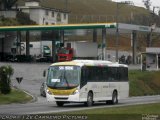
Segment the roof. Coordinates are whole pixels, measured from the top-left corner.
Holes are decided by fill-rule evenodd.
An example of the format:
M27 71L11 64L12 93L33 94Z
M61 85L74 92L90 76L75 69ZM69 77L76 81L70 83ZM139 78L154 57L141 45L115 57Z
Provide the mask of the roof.
M57 0L56 3L52 0L22 0L18 0L17 4L19 5L17 6L25 6L25 1L27 2L27 1L31 2L31 1L35 2L33 1L38 2L39 2L40 6L40 7L44 9L44 8L48 9L52 9L57 10L63 12L70 12L68 11L64 8L64 3L63 5L64 2L63 1L59 1Z
M19 6L19 9L33 9L31 10L36 9L40 9L53 11L65 13L70 13L70 11L63 9L53 8L42 6Z
M105 28L116 28L116 23L97 23L95 24L91 23L89 24L67 24L63 25L65 24L57 25L34 25L18 26L0 26L0 31L24 31L39 30L68 30L72 29L70 30L75 29L90 29Z
M156 55L160 54L160 52L143 52L140 54L145 54L152 55Z
M121 64L116 63L108 61L96 60L75 60L71 61L63 62L58 62L51 65L51 66L66 65L74 65L77 66L75 65L80 66L106 66L121 67L129 67L127 65Z

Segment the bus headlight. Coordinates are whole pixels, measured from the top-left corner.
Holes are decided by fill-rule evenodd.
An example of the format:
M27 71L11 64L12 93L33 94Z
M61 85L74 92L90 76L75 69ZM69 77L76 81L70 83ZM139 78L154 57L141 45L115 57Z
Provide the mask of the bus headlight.
M71 94L74 95L78 93L80 92L77 90L76 90Z
M49 95L53 95L53 93L49 90L47 88L47 92Z

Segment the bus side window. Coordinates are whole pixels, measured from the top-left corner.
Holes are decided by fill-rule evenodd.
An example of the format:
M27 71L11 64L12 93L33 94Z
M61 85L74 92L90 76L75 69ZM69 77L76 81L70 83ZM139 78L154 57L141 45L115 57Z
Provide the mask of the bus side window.
M120 81L128 81L128 68L122 67L120 69L119 67L120 75Z
M109 67L109 73L108 71L109 75L109 81L115 81L116 79L116 75L117 71L115 70L118 70L114 67Z
M120 81L124 81L125 79L125 68L124 67L120 67L119 69L120 75L121 76Z
M86 68L82 68L81 71L81 80L80 84L81 88L85 85L87 84L87 69Z
M112 69L110 66L108 72L109 77L108 80L111 81L113 80L113 76Z
M128 81L128 68L124 68L124 80L127 81Z
M118 81L121 81L122 77L122 74L121 74L123 71L124 70L120 67L115 68L117 69L117 75L116 78L117 76L116 80Z
M102 77L103 81L107 82L109 78L109 72L108 74L109 70L108 72L108 67L104 67L103 70L103 74L102 72L103 79Z

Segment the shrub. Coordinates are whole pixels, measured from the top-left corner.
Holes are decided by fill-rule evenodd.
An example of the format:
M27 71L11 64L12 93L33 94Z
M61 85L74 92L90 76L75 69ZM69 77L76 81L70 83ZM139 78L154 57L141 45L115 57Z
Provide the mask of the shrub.
M16 17L18 22L22 25L29 25L36 24L36 22L32 21L29 16L29 14L19 11L19 13L18 11Z
M9 94L11 91L11 85L10 87L11 79L12 74L13 76L14 71L12 67L10 66L1 66L0 69L0 90L2 94Z

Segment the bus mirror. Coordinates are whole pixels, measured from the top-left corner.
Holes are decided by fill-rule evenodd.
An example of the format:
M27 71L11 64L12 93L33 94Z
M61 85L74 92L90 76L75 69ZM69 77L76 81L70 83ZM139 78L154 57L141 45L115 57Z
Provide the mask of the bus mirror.
M44 70L43 73L43 77L46 77L46 70Z

